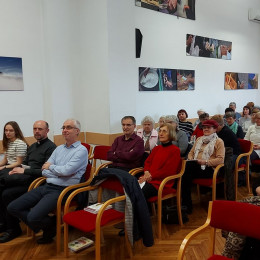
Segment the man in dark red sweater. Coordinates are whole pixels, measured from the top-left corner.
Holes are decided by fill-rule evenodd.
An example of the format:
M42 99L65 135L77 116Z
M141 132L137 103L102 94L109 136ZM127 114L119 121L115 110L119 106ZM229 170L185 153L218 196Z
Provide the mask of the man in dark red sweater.
M109 161L113 162L110 168L117 168L122 169L128 171L134 168L142 166L142 160L144 152L144 143L142 139L135 134L136 121L133 116L126 116L121 119L122 128L124 135L117 137L112 145L111 149L108 152L107 156Z

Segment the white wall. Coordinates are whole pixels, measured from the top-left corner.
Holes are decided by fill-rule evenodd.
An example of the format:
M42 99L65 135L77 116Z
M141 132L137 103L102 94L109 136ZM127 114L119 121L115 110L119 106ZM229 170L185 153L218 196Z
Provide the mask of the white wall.
M219 113L223 113L231 100L237 102L237 109L241 112L243 106L250 101L260 104L259 90L246 90L224 91L224 73L230 71L235 72L252 73L256 73L260 74L260 24L254 23L248 21L248 7L254 7L260 9L260 2L257 0L253 1L233 0L229 1L221 0L216 1L208 0L200 0L196 2L196 20L193 21L162 14L136 7L135 13L136 27L141 29L144 37L143 42L142 56L137 62L137 66L151 66L165 68L171 68L190 69L195 70L195 90L186 92L157 92L153 93L141 92L137 92L136 97L137 106L136 109L136 115L139 122L147 113L158 119L159 115L164 114L176 114L180 108L186 109L190 117L196 117L196 109L203 108L211 114ZM189 33L224 40L232 41L232 60L228 61L208 58L186 56L185 48L186 34ZM144 100L148 98L149 102Z
M39 1L31 0L10 0L8 1L0 0L0 17L1 31L0 52L0 56L15 57L22 57L23 71L24 91L1 91L0 94L1 99L0 106L1 115L0 120L0 136L2 136L2 128L7 121L13 120L17 121L25 135L30 137L32 134L32 122L38 119L44 118L43 96L44 88L42 82L42 72L43 68L42 59L42 42L41 19L41 8Z
M150 114L156 121L161 114L175 114L179 108L186 108L190 117L195 117L197 109L202 107L211 114L222 113L230 101L237 101L238 111L242 110L243 105L250 101L260 104L259 90L224 91L224 72L229 71L260 74L260 24L248 21L248 8L260 8L259 0L246 1L242 0L196 0L196 20L193 21L159 13L135 6L134 0L101 0L97 1L87 0L0 0L0 17L1 27L0 56L23 57L24 91L1 91L1 101L0 135L2 135L2 127L5 122L16 119L26 136L32 135L32 123L38 119L46 119L51 125L51 134L59 134L62 122L69 117L78 118L82 124L82 130L105 133L112 133L120 131L120 118L125 115L135 115L139 124L143 116ZM184 69L195 69L196 81L195 90L186 92L138 92L138 66ZM185 55L185 42L187 33L233 41L232 61L191 57ZM140 59L135 59L135 28L140 28L144 36L143 41L142 55Z

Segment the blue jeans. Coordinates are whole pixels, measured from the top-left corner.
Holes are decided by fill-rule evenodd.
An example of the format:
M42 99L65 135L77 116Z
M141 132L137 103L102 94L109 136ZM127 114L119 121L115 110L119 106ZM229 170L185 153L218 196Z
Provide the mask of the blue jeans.
M42 229L44 230L48 228L51 224L51 218L47 215L51 212L56 209L57 201L60 194L65 187L46 183L45 185L37 187L29 192L24 194L20 197L9 204L7 208L8 212L13 215L20 219L24 222L35 232L37 232Z

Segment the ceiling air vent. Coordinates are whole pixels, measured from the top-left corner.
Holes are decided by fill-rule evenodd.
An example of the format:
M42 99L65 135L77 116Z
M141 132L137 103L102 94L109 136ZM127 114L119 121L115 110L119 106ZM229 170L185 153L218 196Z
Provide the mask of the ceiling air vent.
M248 15L248 19L251 21L257 22L260 23L260 9L256 9L250 8L252 9L249 9Z

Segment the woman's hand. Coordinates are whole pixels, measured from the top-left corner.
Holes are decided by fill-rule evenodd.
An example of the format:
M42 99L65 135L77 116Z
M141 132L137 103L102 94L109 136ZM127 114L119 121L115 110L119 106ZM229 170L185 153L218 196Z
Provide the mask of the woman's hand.
M149 171L145 171L143 176L140 177L138 181L140 183L142 183L146 181L148 182L152 180L152 177Z
M260 145L255 144L254 146L253 144L253 149L255 150L259 150L260 149Z
M206 165L206 162L208 161L204 160L198 159L198 164L202 165Z

